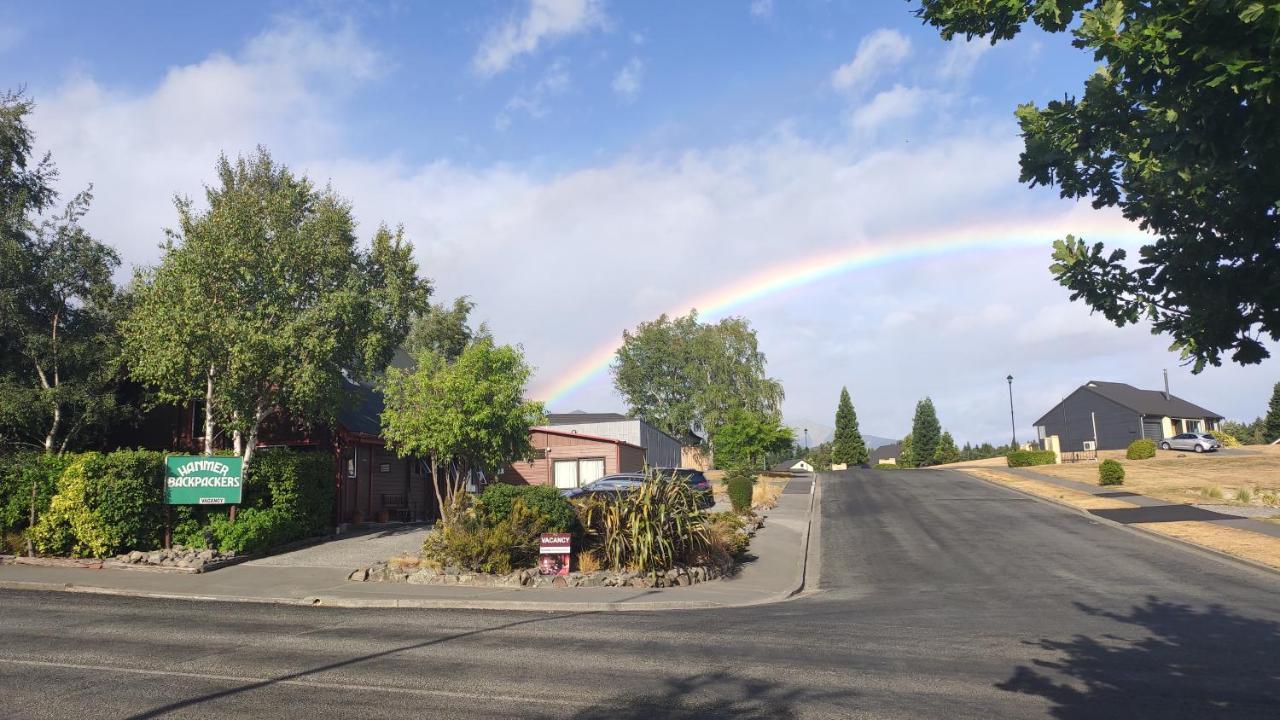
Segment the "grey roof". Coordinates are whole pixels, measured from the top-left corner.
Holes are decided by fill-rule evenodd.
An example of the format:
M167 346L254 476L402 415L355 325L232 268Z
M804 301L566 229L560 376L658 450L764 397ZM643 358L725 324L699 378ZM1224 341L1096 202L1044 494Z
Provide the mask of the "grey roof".
M346 381L348 396L336 415L338 422L344 430L375 436L381 436L381 426L380 417L384 406L383 395L374 388L364 384Z
M878 447L871 451L869 455L870 464L890 458L898 458L901 454L901 442L894 442L889 444Z
M1125 383L1099 381L1093 380L1082 386L1080 390L1087 390L1144 416L1165 416L1181 418L1209 418L1222 419L1224 416L1209 410L1171 394L1167 396L1161 391L1140 389ZM1035 424L1042 424L1044 416Z
M592 413L579 410L568 413L548 414L546 424L550 426L626 421L636 419L617 413Z

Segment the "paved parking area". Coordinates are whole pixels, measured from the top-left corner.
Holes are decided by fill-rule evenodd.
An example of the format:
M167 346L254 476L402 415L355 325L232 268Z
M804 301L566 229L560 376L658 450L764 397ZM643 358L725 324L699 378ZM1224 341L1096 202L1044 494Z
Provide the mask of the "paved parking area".
M397 554L403 553L418 554L429 527L422 525L406 525L333 540L297 550L247 562L249 566L296 567L340 567L352 569L385 560Z

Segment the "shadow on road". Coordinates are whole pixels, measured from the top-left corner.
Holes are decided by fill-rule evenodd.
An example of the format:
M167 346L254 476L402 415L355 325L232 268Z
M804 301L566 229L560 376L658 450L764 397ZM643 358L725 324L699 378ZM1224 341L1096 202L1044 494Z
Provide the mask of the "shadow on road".
M775 681L737 678L724 671L716 671L680 678L666 678L660 690L651 694L618 696L599 705L586 708L572 716L576 720L651 720L657 718L680 720L710 719L715 720L785 720L798 717L798 708L817 702L829 702L851 697L851 692L815 692L800 688L788 688Z
M413 650L442 644L470 637L524 625L567 619L593 613L579 612L537 617L486 627L345 659L319 666L178 701L131 716L130 720L160 717L179 710L215 701L222 698L270 686L283 682L299 679L337 669Z
M1061 655L1060 660L1035 660L1035 667L1019 666L1010 679L995 685L1002 690L1043 697L1052 703L1052 716L1066 720L1146 717L1187 718L1280 718L1280 623L1245 617L1216 605L1201 610L1149 596L1145 603L1122 615L1077 603L1077 607L1087 615L1109 619L1133 628L1138 632L1056 640L1043 639L1030 644Z

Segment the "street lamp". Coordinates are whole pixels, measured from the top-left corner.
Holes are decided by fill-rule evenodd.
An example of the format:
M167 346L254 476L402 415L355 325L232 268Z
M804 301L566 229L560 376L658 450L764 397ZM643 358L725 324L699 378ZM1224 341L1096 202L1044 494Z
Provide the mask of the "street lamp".
M806 427L804 430L804 436L805 450L807 455L809 449L809 442L808 431Z
M1011 374L1006 377L1008 383L1009 391L1010 412L1012 437L1012 446L1015 451L1017 449L1016 432L1016 423L1014 419L1014 410L1012 392L1012 385L1013 377Z

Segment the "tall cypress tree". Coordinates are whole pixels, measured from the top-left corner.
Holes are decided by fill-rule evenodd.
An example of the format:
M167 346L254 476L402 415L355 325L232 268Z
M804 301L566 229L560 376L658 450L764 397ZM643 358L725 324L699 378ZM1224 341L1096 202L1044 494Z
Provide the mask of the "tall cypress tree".
M933 404L930 398L926 397L917 404L912 430L912 455L915 466L920 467L926 466L934 463L941 437L941 427Z
M1262 423L1264 440L1269 443L1274 441L1280 438L1280 381L1274 387L1272 396L1269 403L1268 411Z
M842 388L836 416L832 453L832 462L838 464L842 463L852 465L866 463L869 457L865 442L859 431L857 418L847 388Z

